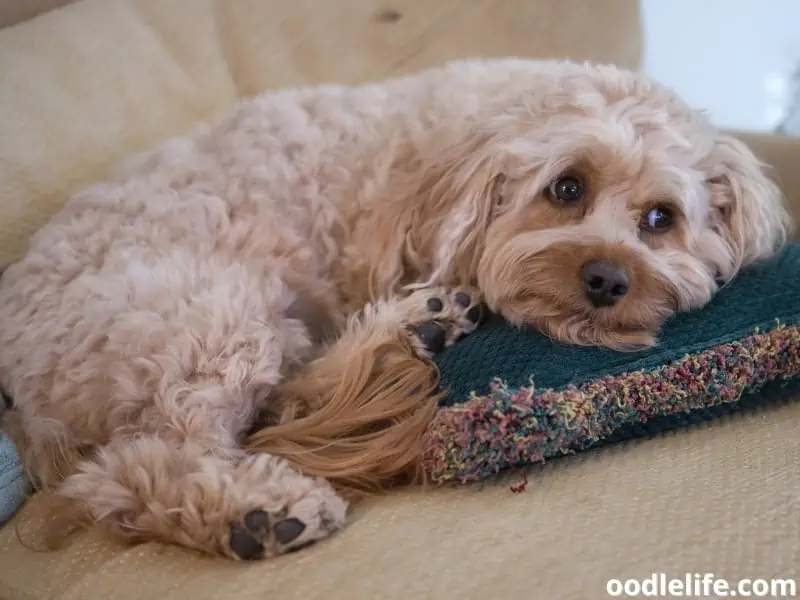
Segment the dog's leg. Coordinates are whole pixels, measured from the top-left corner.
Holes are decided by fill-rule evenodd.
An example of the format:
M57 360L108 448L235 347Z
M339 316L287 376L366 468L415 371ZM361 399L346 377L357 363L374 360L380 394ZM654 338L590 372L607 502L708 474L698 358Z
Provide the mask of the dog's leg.
M177 445L155 435L141 435L128 440L120 440L101 449L95 458L80 465L77 472L63 482L58 494L73 501L82 519L99 526L113 535L135 541L155 540L246 560L269 557L297 549L325 537L344 524L346 504L325 480L301 475L280 458L264 454L233 459L210 454L204 449L189 442Z
M379 489L396 480L419 480L423 435L437 405L437 371L430 359L436 353L477 328L485 315L479 291L470 288L458 289L432 288L417 291L406 297L369 305L351 319L343 335L322 357L312 362L302 374L286 382L277 392L271 415L273 420L250 435L249 445L252 449L286 457L304 473L325 477L344 490Z
M202 435L200 444L190 439L181 441L154 434L142 434L104 446L63 483L58 492L78 505L82 517L119 537L137 541L156 540L241 559L263 558L294 550L325 537L344 525L347 505L323 475L346 488L378 486L417 466L422 434L435 406L435 370L429 361L433 354L478 327L483 312L479 294L474 290L425 289L402 299L374 304L352 319L340 340L302 376L279 391L298 414L293 420L261 431L275 434L276 451L247 455L233 448L213 448Z
M406 326L410 332L416 354L421 358L428 360L445 348L451 346L464 336L473 332L487 316L487 309L482 301L482 295L476 288L428 288L420 290L397 302L399 322Z

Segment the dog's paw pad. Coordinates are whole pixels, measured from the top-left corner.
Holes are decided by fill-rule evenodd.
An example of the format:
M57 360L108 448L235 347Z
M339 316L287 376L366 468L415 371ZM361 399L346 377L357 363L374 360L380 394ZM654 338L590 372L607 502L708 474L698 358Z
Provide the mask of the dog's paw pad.
M445 348L447 339L447 333L443 325L434 321L429 321L416 325L410 325L409 329L414 333L425 350L430 353L436 353L440 352Z
M478 289L470 288L430 288L417 291L402 301L408 322L407 328L413 334L418 355L423 358L428 358L442 351L475 330L485 319L488 314L488 310L482 301L482 296Z
M229 544L231 552L238 558L242 560L255 560L263 557L264 551L264 547L263 543L256 535L252 534L239 524L231 523L229 534Z
M296 518L288 518L276 524L274 528L274 533L276 541L283 545L289 544L298 538L306 529L306 524Z
M265 511L258 509L248 512L245 516L243 520L245 528L251 531L262 533L266 533L268 529L270 522L269 514Z
M436 297L432 297L427 300L426 305L428 310L433 313L438 313L442 311L444 307L444 305L441 299Z
M274 550L268 554L278 554L298 549L309 545L315 540L307 540L299 544L292 544L306 531L307 525L299 519L292 517L277 521L265 511L259 509L248 512L243 518L241 523L231 523L229 527L229 543L230 551L239 559L249 561L264 558L268 547Z
M488 309L482 300L482 294L476 289L465 290L459 289L450 292L449 299L449 311L455 326L454 336L448 340L448 346L458 339L473 332L485 319L489 313Z
M469 308L472 302L470 295L467 292L459 291L453 295L454 302L458 305L463 308Z
M465 314L466 319L472 323L477 324L481 321L485 312L482 306L476 305L469 308Z

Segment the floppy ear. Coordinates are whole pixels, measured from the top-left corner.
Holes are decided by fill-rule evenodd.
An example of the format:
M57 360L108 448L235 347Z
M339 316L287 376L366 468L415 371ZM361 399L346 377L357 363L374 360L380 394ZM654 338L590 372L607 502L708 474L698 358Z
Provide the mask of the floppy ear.
M499 157L488 150L488 137L471 133L460 141L402 153L390 170L382 197L374 199L371 218L365 221L362 248L368 269L367 278L370 298L382 295L403 285L458 281L466 283L475 275L485 232L493 218L503 210L502 186L506 177L499 169Z
M735 264L734 270L760 259L770 257L785 243L792 228L791 220L784 204L783 196L777 185L766 176L764 165L743 142L729 135L722 134L717 139L710 158L712 163L706 171L712 213L711 218L715 228L731 248Z
M418 255L423 248L425 258L431 262L424 274L426 280L418 283L446 282L468 284L475 278L487 229L493 220L506 209L504 190L507 175L502 171L500 157L490 149L488 140L475 135L459 144L452 145L435 157L431 157L421 174L417 196L419 202L417 210L413 212L409 233L410 249Z

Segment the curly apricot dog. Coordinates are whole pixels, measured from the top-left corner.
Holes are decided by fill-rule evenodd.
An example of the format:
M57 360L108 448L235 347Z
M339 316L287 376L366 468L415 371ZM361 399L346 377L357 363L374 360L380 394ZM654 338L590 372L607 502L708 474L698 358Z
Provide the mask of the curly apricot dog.
M673 313L700 307L744 265L771 254L784 242L790 225L778 190L744 144L718 131L671 92L643 77L611 67L508 59L454 62L405 77L352 87L331 85L274 92L241 103L231 115L133 160L118 176L77 193L32 240L26 257L9 267L0 286L0 372L3 389L16 401L5 426L11 432L37 485L67 499L80 521L132 540L160 540L239 559L268 557L310 544L344 525L348 490L369 490L419 478L422 436L435 408L438 387L430 356L475 329L487 309L565 342L603 345L623 350L654 344L662 321Z

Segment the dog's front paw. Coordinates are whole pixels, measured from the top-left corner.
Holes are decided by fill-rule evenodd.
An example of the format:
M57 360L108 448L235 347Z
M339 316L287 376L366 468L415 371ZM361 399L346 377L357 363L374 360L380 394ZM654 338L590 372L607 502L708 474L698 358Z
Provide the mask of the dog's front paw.
M429 359L434 355L451 346L460 339L476 330L485 320L489 312L482 300L482 294L475 288L446 288L441 287L423 289L415 292L400 302L405 315L407 328L412 335L412 342L418 355L422 358Z

